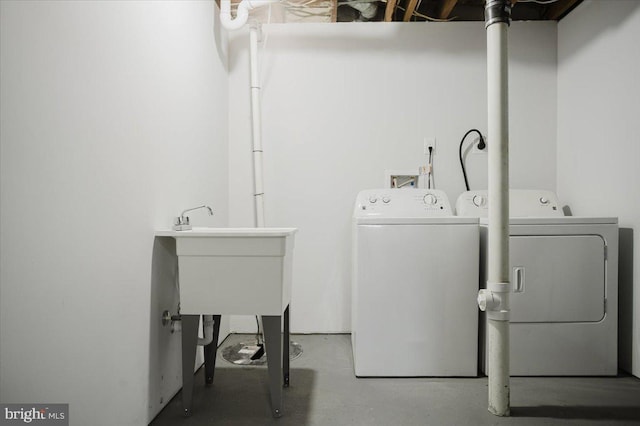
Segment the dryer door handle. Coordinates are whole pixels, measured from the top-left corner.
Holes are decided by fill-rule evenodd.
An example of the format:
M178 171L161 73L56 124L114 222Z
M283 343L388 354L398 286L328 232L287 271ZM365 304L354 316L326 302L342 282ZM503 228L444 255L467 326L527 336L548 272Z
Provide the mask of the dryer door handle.
M514 288L514 293L523 293L525 284L525 268L522 266L518 266L513 268Z

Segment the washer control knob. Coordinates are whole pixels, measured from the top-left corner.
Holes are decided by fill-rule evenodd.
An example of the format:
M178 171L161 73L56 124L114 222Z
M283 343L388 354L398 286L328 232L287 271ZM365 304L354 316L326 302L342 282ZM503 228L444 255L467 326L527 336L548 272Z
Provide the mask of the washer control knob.
M428 205L435 205L437 202L438 201L436 196L433 194L426 194L423 199L424 203Z
M540 197L539 200L542 205L547 205L551 202L550 201L548 198L544 197Z
M369 197L369 202L372 203L372 204L377 202L377 197L374 195L373 195Z
M383 203L387 204L388 203L392 200L387 196L384 196L382 199Z
M473 204L478 207L483 207L486 203L486 199L484 196L480 195L475 195L472 200Z

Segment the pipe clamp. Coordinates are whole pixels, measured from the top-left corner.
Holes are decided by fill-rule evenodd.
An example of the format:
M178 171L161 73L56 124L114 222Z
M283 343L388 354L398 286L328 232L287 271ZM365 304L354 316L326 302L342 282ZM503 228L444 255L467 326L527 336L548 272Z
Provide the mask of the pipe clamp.
M487 28L491 25L495 23L505 23L510 26L511 18L511 4L510 0L487 0L485 7L485 28Z

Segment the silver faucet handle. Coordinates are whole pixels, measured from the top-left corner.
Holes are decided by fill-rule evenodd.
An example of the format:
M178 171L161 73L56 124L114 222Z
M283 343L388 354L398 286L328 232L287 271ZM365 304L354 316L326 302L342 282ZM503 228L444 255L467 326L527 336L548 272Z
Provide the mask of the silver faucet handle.
M180 216L174 218L174 225L188 225L190 224L190 220L188 216Z
M190 224L190 222L189 217L184 216L174 217L174 223L173 230L178 231L190 230L193 228Z
M204 208L208 210L209 215L213 215L213 211L210 206L204 205L184 210L179 217L174 217L174 224L173 229L177 231L191 230L192 228L190 221L188 216L185 216L185 213L196 210Z

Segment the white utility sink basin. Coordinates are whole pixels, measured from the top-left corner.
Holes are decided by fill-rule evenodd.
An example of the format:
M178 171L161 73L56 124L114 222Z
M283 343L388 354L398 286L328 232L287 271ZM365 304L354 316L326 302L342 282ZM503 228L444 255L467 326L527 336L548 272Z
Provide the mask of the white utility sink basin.
M163 230L155 232L157 237L173 237L176 241L176 253L178 257L181 314L250 315L281 315L289 304L291 296L292 264L295 228L195 228L185 231Z

